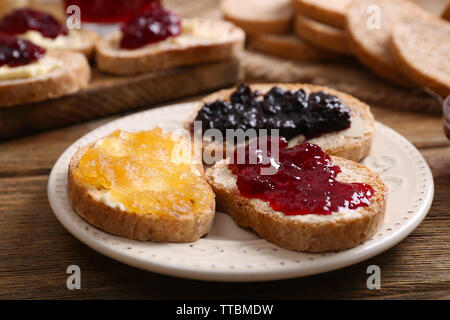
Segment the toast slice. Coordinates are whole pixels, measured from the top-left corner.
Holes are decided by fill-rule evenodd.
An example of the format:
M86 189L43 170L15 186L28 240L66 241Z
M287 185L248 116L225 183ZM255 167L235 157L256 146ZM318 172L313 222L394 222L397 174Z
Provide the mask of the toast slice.
M229 22L203 19L184 19L182 35L153 44L148 45L138 49L131 50L121 49L118 44L122 35L119 31L108 36L98 42L96 56L97 67L104 72L119 75L129 75L143 73L176 67L193 65L230 59L236 56L243 48L245 40L245 35L243 31Z
M225 19L230 21L243 29L247 34L282 34L290 32L293 15L292 5L290 0L248 0L244 1L236 0L222 0L220 6L221 11L223 14Z
M395 24L390 41L390 47L392 55L401 68L403 72L416 82L422 86L430 89L444 97L450 95L450 23L438 18L430 18L428 19L412 19Z
M378 175L360 164L337 157L332 157L333 163L339 166L343 171L337 175L337 180L341 182L361 182L371 185L375 192L369 207L362 207L352 210L342 210L338 212L334 212L330 215L320 215L312 214L292 216L288 216L271 208L268 202L262 200L243 197L236 185L236 176L229 170L225 159L207 170L205 175L208 182L212 187L216 195L217 209L229 214L238 225L244 228L251 228L263 238L281 247L292 250L311 252L321 252L346 249L359 245L371 237L379 228L383 222L385 212L387 193L387 189Z
M192 242L209 232L215 213L215 196L203 177L203 165L193 165L192 169L198 174L199 180L197 184L180 186L184 188L190 188L203 197L202 204L196 211L180 214L175 205L167 206L167 213L162 214L155 208L149 211L141 212L132 210L108 196L110 191L106 189L87 183L76 173L84 155L88 150L96 147L99 142L97 142L80 148L71 160L68 173L68 195L71 206L80 216L92 225L109 233L123 237L143 241L172 242ZM156 179L149 181L154 185L158 185L156 192L161 189L158 202L176 195L178 188L165 190ZM137 174L134 178L134 184L144 184L149 182ZM193 208L196 196L193 196L189 201ZM174 183L182 184L183 183L177 176ZM139 208L141 204L137 199L135 206ZM147 168L148 172L158 169L152 168Z
M270 55L289 59L305 61L324 61L337 58L337 55L332 52L317 47L292 34L281 35L273 34L255 34L249 36L249 44L252 48Z
M318 22L337 28L345 28L346 24L346 11L347 7L351 0L293 0L295 7L296 11L300 14Z
M350 3L347 12L347 23L348 43L355 56L368 68L380 76L396 84L408 87L417 87L401 70L392 56L389 47L389 40L394 23L406 17L409 19L421 19L428 15L424 10L414 3L404 0L355 0Z
M308 140L308 142L318 145L328 154L355 161L360 161L370 154L374 129L374 118L368 105L349 95L326 87L306 84L294 84L275 83L271 84L253 84L249 85L252 90L257 90L263 94L267 92L276 85L285 90L291 90L296 91L302 89L307 93L321 91L338 97L351 111L351 127L342 131L327 133L319 137ZM217 100L229 101L231 95L237 88L232 88L219 91L208 96L201 100L193 118L206 102L213 102ZM208 150L213 150L222 149L226 154L226 147L215 145L214 142L203 141L203 149L208 148ZM306 140L302 134L289 140L289 147L301 143ZM190 125L194 119L191 119ZM215 150L210 153L214 154Z
M320 48L333 52L350 55L351 51L348 45L345 31L341 29L324 24L308 18L299 14L296 17L294 24L294 29L296 34L304 39Z
M79 53L75 52L59 50L49 50L42 59L52 59L52 61L58 63L58 67L46 74L28 78L20 78L8 80L0 80L0 107L8 107L16 105L37 102L60 97L66 95L72 94L88 86L91 74L89 63L85 56Z

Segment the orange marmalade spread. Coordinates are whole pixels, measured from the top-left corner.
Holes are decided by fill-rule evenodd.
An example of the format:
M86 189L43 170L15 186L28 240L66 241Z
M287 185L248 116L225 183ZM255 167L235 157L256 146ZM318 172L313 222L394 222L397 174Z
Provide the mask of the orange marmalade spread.
M183 215L198 212L205 208L214 196L212 190L206 187L200 172L194 165L193 156L189 143L169 133L164 133L160 127L153 130L135 133L125 132L119 130L100 140L86 151L74 172L74 176L84 183L93 186L97 189L90 193L100 201L113 207L118 206L123 210L140 214L150 213L156 215Z

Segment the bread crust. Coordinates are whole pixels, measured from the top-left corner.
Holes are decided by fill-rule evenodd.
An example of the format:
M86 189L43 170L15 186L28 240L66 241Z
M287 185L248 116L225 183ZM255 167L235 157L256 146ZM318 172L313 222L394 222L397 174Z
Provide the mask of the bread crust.
M330 6L329 0L312 1L310 0L293 0L294 5L297 12L309 18L314 20L336 28L345 28L346 24L346 18L345 13L346 7L351 0L338 0L337 6L335 1L335 6Z
M85 220L92 225L106 232L123 237L143 241L168 242L192 242L197 240L202 236L209 232L212 224L215 213L215 203L213 200L209 207L203 212L193 215L165 216L157 216L150 214L138 214L114 208L96 200L89 192L96 188L84 184L74 176L73 172L77 167L81 158L91 144L80 148L70 161L68 175L68 183L67 188L69 201L73 209ZM204 181L204 187L210 188L208 184Z
M35 77L22 79L6 80L0 81L0 107L6 107L42 101L57 98L66 95L72 94L88 86L91 75L90 66L85 56L81 53L62 50L49 50L45 54L61 61L63 66L47 74Z
M83 54L89 59L91 59L95 57L95 47L100 38L97 33L93 31L85 29L84 29L79 30L79 31L83 40L84 45L77 48L73 50L79 52Z
M402 72L406 74L417 83L434 91L443 97L450 95L450 24L442 19L428 17L428 19L416 20L396 24L393 29L389 44L392 56L401 68Z
M332 155L359 162L370 154L374 129L374 119L369 106L352 96L336 90L321 86L306 84L295 83L291 84L281 83L268 83L266 84L251 84L249 88L265 93L273 87L278 86L286 90L298 90L302 89L308 92L322 91L337 96L347 106L348 106L353 114L357 113L363 120L369 124L366 134L356 137L345 137L338 143L334 143L329 146L322 146L325 152ZM215 101L219 99L227 101L236 88L222 90L207 96L201 100L197 108L198 111L194 114L194 118L205 103ZM203 149L208 148L217 149L203 142ZM331 133L326 137L331 139L334 134L339 134L339 132ZM194 119L193 119L185 126L189 127ZM222 149L226 154L226 148L224 147ZM210 153L214 155L214 151Z
M324 61L334 59L338 56L332 52L321 49L309 43L294 35L285 35L263 34L256 34L249 37L249 43L251 47L257 50L271 55L295 60L308 61Z
M244 30L248 34L282 34L289 33L291 29L291 25L293 14L289 7L279 14L275 14L273 9L263 7L268 4L276 7L277 5L285 6L287 1L270 0L272 3L265 1L265 3L257 3L255 0L254 9L252 12L244 12L245 10L249 11L248 8L242 7L243 3L238 0L222 0L220 6L221 11L225 19L235 24ZM272 13L270 17L263 17L255 12L255 10L260 10L267 11Z
M414 15L414 19L422 18L427 15L419 6L411 2L404 0L364 0L354 1L349 4L347 12L347 23L346 27L348 44L352 52L364 65L375 73L395 84L406 87L415 88L418 86L406 76L397 65L389 50L389 39L393 23L410 15ZM381 29L369 29L366 25L368 16L367 9L371 4L381 8Z
M375 193L370 206L361 208L353 216L351 211L346 215L316 216L315 220L301 219L292 219L281 213L277 213L271 209L268 203L258 199L249 199L242 196L234 183L233 187L222 185L217 180L218 170L227 164L223 162L218 164L206 171L206 177L215 192L218 210L228 213L238 225L244 228L251 228L263 238L281 247L291 250L310 252L322 252L347 249L358 245L369 239L379 229L383 222L386 208L387 189L380 177L362 165L336 157L332 157L333 162L341 167L345 166L350 170L359 171L364 177L363 181L357 181L370 184L374 188ZM356 182L351 180L344 179L344 182Z
M310 19L302 15L298 14L296 17L294 24L294 30L296 34L313 44L321 48L337 53L350 55L352 50L348 47L346 34L344 30L329 26Z
M121 49L115 46L111 36L99 41L96 47L96 62L99 70L108 73L120 75L128 75L137 74L166 69L176 67L193 65L230 59L236 56L243 50L245 39L245 35L243 31L235 26L228 22L200 19L196 19L201 28L204 28L212 33L216 32L225 35L223 41L208 44L188 45L181 45L175 48L159 49L155 49L152 45L136 50L127 50Z

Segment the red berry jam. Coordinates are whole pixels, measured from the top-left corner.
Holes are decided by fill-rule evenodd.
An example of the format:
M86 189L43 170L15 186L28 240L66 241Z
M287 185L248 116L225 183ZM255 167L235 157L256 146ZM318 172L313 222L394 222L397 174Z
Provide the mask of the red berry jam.
M120 47L127 49L135 49L150 44L165 40L165 39L179 35L181 32L181 17L166 9L157 3L155 3L146 11L134 17L124 24L121 29L123 36L120 42Z
M292 148L287 148L287 143L284 138L274 137L260 137L258 141L260 147L262 139L267 139L267 150L262 150L258 148L253 149L254 154L258 154L257 160L250 164L249 145L240 148L245 148L245 164L237 164L239 148L235 150L234 162L229 164L229 168L237 177L237 186L241 194L247 198L256 198L269 202L272 208L287 215L304 215L308 214L329 215L342 209L354 209L370 205L370 199L374 193L374 189L369 185L361 183L343 183L336 180L336 176L341 172L340 168L332 163L330 156L323 152L319 146L305 142ZM279 147L278 160L270 155L271 145L274 139L278 139ZM271 165L279 168L274 175L261 175L261 169Z
M139 12L141 12L148 8L152 3L159 3L159 0L65 0L65 6L76 5L81 8L81 17L82 21L97 23L109 23L122 22L126 21Z
M24 33L30 30L38 31L45 37L53 39L60 35L67 35L68 31L66 27L62 25L54 18L49 14L31 9L19 9L14 11L13 11L5 16L0 20L0 32L15 35Z
M26 65L35 61L44 56L46 51L43 47L38 46L27 40L17 38L16 36L5 34L0 32L0 67L6 65L13 67L19 66Z

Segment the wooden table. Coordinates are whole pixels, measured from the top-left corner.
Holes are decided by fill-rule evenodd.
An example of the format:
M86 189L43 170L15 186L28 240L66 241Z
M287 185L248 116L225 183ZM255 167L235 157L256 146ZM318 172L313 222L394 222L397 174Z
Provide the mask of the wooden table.
M377 120L391 127L408 138L423 154L432 169L435 181L435 195L431 209L422 224L408 237L392 249L366 261L340 270L305 278L259 283L219 283L195 281L173 278L135 269L105 257L84 245L65 230L55 217L47 201L47 184L49 172L59 155L78 138L95 128L119 116L114 116L77 125L0 143L0 298L15 299L101 299L124 298L130 299L237 298L303 299L342 298L346 299L361 298L427 298L450 299L450 145L443 134L440 116L390 110L388 107L372 107ZM81 269L82 290L68 290L66 286L67 275L66 270L69 265L78 265ZM379 265L381 269L381 290L369 290L366 285L368 265Z
M271 298L275 299L338 298L450 298L450 258L449 254L450 216L450 145L443 135L440 118L436 116L392 111L374 106L373 111L378 120L398 131L419 147L432 169L435 181L435 195L432 207L422 224L408 237L395 247L380 255L356 265L324 274L303 278L274 282L241 284L202 282L173 278L139 270L109 259L90 249L67 232L57 220L48 204L46 190L49 172L59 155L73 142L87 132L117 117L111 117L23 138L0 143L0 298L59 298L69 299L106 298ZM66 268L73 264L80 266L82 273L82 289L69 291L66 286ZM381 290L368 290L366 286L366 268L373 263L381 267L382 285Z

